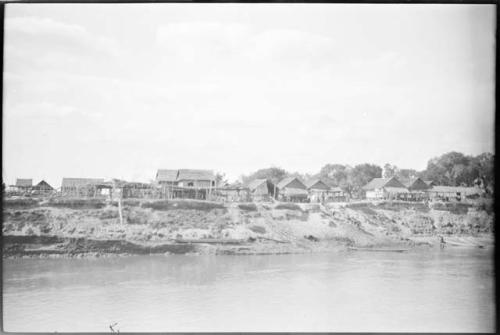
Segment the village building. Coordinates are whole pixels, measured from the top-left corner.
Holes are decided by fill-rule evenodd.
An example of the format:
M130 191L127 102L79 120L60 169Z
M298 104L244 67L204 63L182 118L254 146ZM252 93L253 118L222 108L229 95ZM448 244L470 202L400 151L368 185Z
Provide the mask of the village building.
M32 183L32 179L29 179L19 178L17 179L16 180L15 189L18 191L23 192L27 192L31 190L33 186Z
M296 177L289 177L282 180L276 185L278 190L278 199L282 201L297 202L306 202L309 200L309 196L306 185Z
M435 186L435 182L431 180L424 180L425 183L430 187Z
M35 194L47 194L51 193L55 191L53 187L44 180L41 180L38 184L33 187L33 190Z
M346 192L339 187L332 187L329 192L328 195L327 201L339 202L346 201L347 201L347 199Z
M274 196L275 185L271 181L267 179L256 179L247 184L251 197L253 201L270 201Z
M309 193L309 197L312 203L313 202L324 202L328 200L328 196L329 194L330 188L325 182L318 178L313 178L315 179L309 179L309 180L305 182L305 184Z
M213 192L216 187L216 178L212 170L190 169L180 169L176 170L168 169L161 169L157 171L156 178L156 183L161 186L161 198L183 198L207 200Z
M103 189L109 190L110 188L108 184L104 184L104 179L94 178L63 178L61 186L61 195L68 197L95 197L99 195L99 190L101 193ZM105 192L109 194L109 191L105 191Z
M408 198L409 191L397 178L394 177L390 178L376 178L372 179L369 183L362 187L365 192L367 199L401 199L403 200Z
M410 193L408 196L408 200L419 201L427 199L428 195L427 190L431 188L425 181L418 177L413 179L412 179L405 183L405 185L409 191Z
M428 195L431 200L438 201L464 201L464 200L477 198L484 194L484 192L481 188L477 187L467 187L445 186L437 185L427 190Z

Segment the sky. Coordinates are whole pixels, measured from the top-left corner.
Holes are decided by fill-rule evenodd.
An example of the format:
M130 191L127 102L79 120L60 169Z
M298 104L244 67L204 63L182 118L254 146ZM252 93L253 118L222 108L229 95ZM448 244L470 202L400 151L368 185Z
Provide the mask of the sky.
M495 5L313 4L10 4L5 8L3 122L3 179L9 186L18 178L44 179L58 188L63 177L117 178L146 182L154 178L157 168L201 168L225 173L230 181L261 168L277 166L293 172L316 173L326 164L390 163L402 168L425 169L429 159L450 151L457 151L472 155L494 151L495 21Z

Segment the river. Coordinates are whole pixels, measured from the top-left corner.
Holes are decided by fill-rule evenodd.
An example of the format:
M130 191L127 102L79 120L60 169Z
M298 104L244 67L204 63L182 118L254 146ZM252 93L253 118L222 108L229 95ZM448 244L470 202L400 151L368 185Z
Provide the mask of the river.
M115 323L120 332L189 331L295 331L450 332L491 332L495 330L494 274L492 250L456 249L413 251L406 253L364 252L356 251L338 253L250 256L138 256L92 259L5 259L3 263L3 318L5 331L34 332L110 332L109 325Z

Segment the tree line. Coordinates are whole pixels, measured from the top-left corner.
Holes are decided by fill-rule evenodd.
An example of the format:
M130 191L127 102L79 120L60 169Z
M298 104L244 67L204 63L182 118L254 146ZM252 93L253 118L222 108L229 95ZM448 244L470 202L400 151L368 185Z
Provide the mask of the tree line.
M353 166L341 164L326 164L315 174L302 174L295 172L291 172L279 167L264 168L247 175L242 175L240 179L244 185L255 179L270 179L274 184L287 177L298 177L304 180L312 178L320 178L331 187L340 187L351 196L360 195L363 186L374 178L384 177L385 178L396 177L403 183L418 177L424 180L432 180L436 185L455 186L480 186L487 192L492 194L494 185L494 155L486 152L476 156L467 155L457 152L449 152L437 157L430 159L425 170L421 171L397 167L388 163L381 167L374 164L364 163Z

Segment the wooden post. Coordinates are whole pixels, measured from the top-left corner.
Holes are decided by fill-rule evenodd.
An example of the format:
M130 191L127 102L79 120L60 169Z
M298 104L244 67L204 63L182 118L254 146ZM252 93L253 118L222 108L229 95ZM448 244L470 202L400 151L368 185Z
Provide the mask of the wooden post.
M121 195L118 199L118 206L119 214L120 224L123 225L122 207L121 202Z

